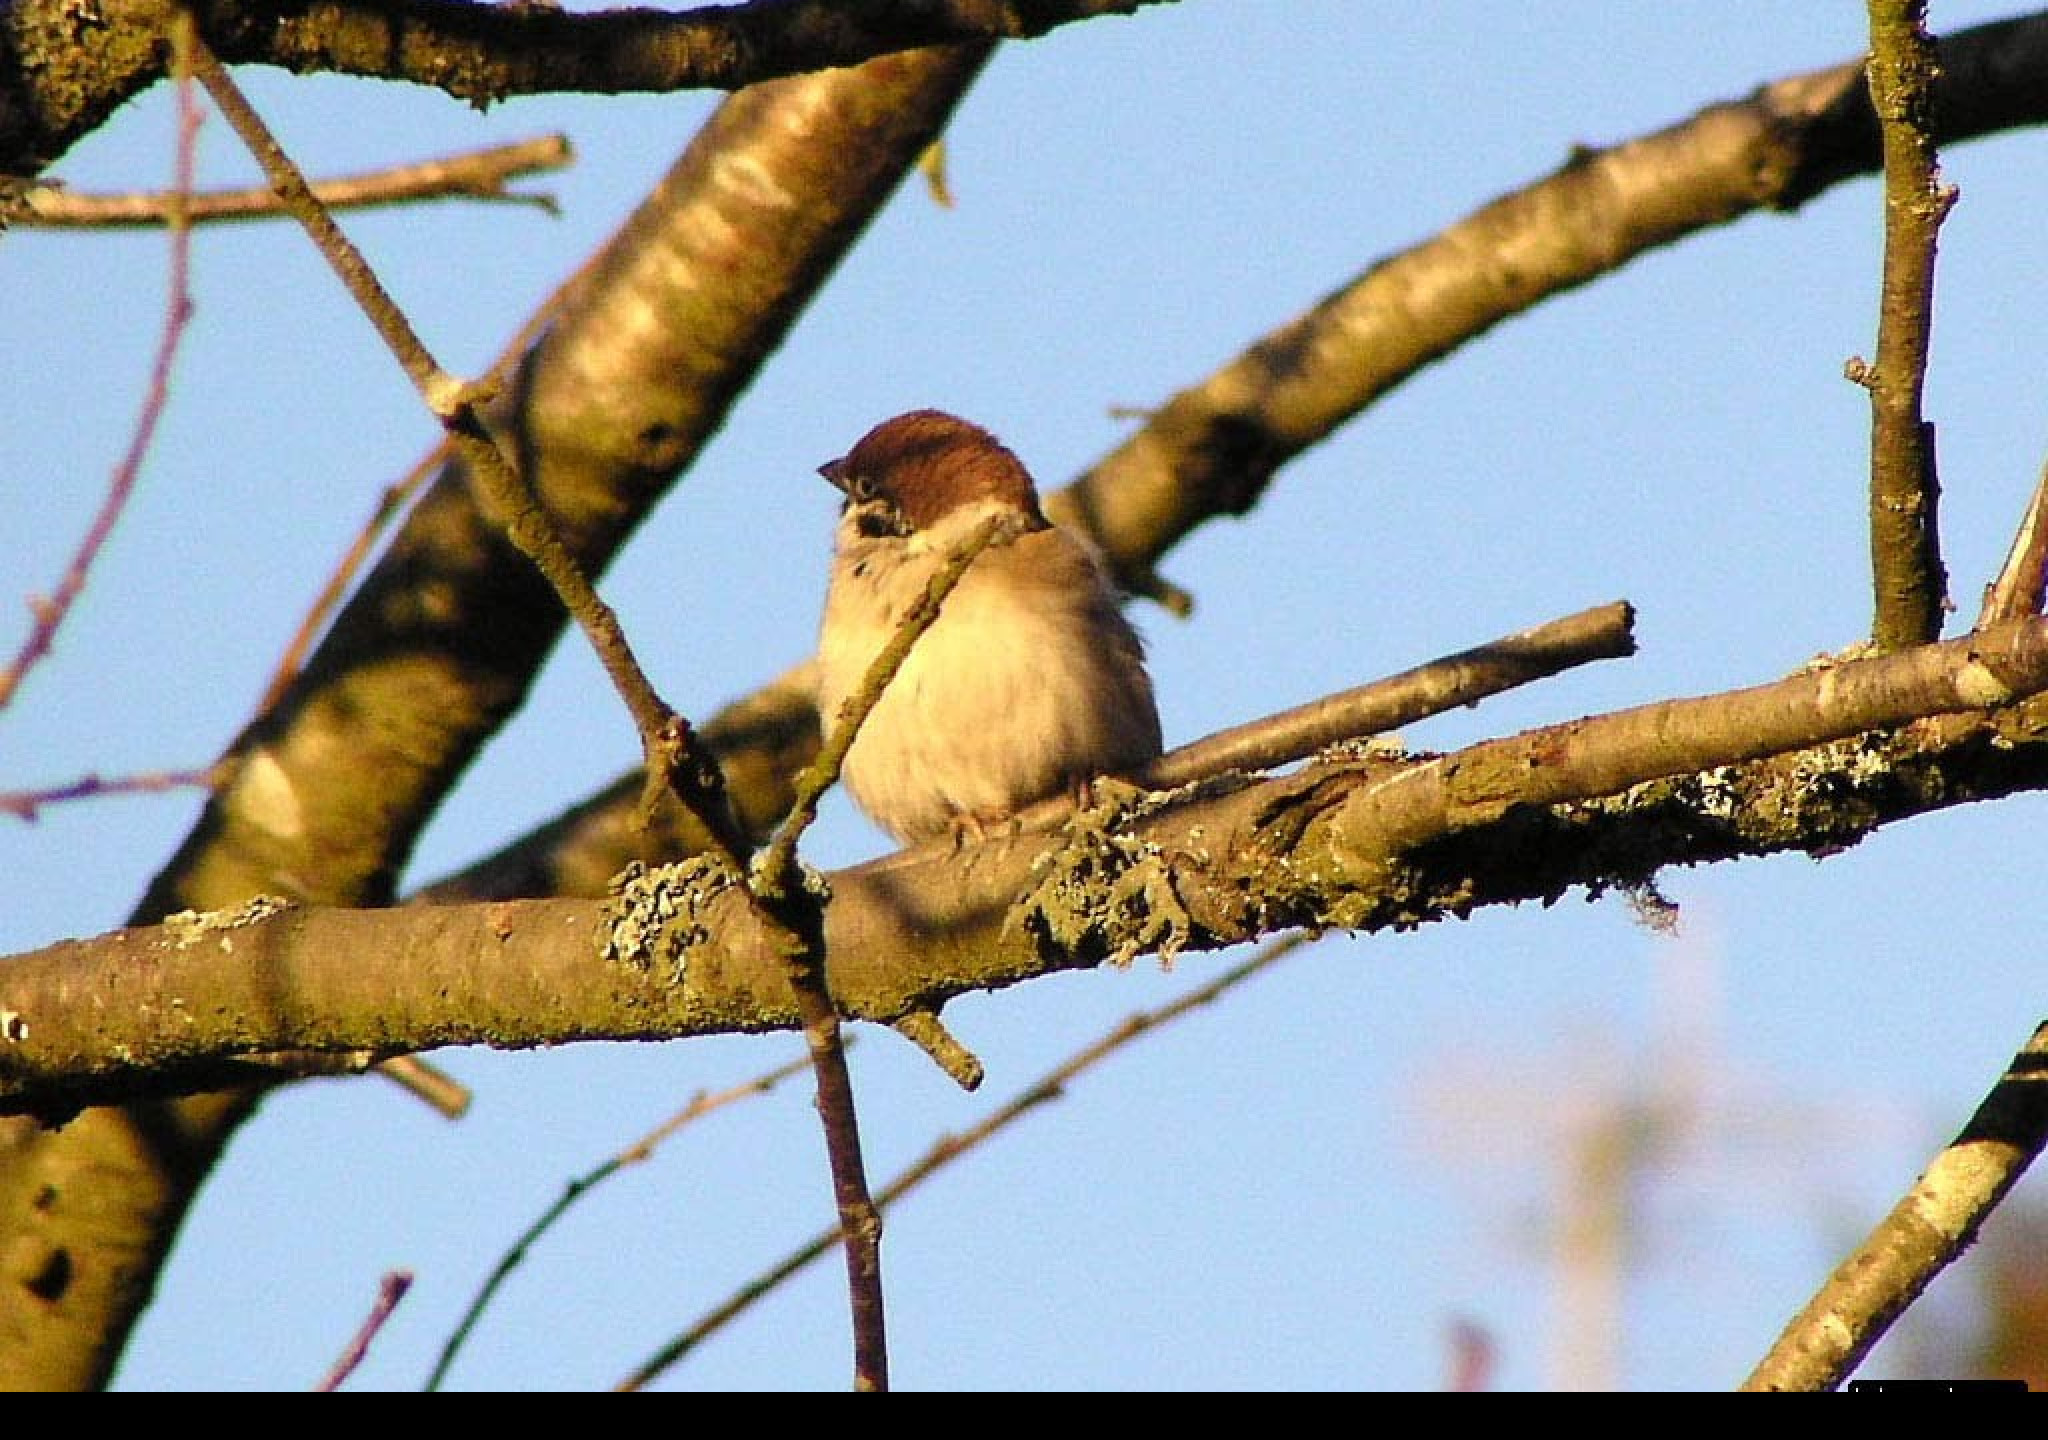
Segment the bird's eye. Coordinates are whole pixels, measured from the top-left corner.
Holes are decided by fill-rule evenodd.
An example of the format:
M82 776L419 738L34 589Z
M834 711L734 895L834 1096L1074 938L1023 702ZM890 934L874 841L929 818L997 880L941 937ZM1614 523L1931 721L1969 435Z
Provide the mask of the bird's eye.
M875 484L870 476L862 472L857 472L848 477L846 488L847 495L855 502L862 503L873 500L877 493Z

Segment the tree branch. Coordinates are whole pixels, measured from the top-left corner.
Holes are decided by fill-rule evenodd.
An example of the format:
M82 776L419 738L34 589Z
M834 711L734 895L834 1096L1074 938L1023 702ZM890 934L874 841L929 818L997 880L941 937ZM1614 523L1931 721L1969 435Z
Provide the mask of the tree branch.
M1633 654L1633 611L1624 601L1570 615L1264 719L1242 724L1178 747L1129 778L1151 789L1173 788L1230 770L1271 769L1306 757L1324 746L1398 728L1589 661ZM616 871L635 857L638 838L625 823L633 778L629 775L581 806L471 866L424 889L414 898L431 903L557 895L600 895ZM788 775L805 764L817 742L812 679L807 665L722 712L706 729L706 738L730 773L740 767L739 795L767 796L789 788ZM1072 803L1062 795L1031 805L1014 818L1014 829L1040 831L1066 818ZM685 854L685 837L674 829L663 838ZM762 811L752 824L760 835L774 816ZM927 846L934 852L951 848L943 839Z
M274 64L298 73L323 72L428 85L481 107L512 96L555 92L660 93L704 88L731 90L925 47L1033 37L1074 21L1132 12L1167 0L759 0L670 11L644 7L573 13L553 5L490 5L461 0L341 0L319 5L278 4L257 0L202 0L195 8L208 41L227 64ZM81 21L71 0L18 0L0 10L0 71L0 173L33 176L167 70L158 44L178 0L100 0Z
M1228 770L1266 770L1293 763L1336 743L1389 732L1451 710L1473 706L1489 697L1591 661L1627 657L1636 653L1633 606L1617 601L1555 620L1264 719L1231 728L1171 751L1133 777L1151 789L1172 788Z
M1676 700L1530 731L1438 757L1334 759L1272 781L1227 780L1145 799L1114 816L1086 813L1058 835L995 838L959 856L908 853L834 874L823 926L832 993L845 1013L884 1024L962 993L1144 953L1210 949L1293 928L1400 929L1484 906L1645 880L1663 866L1795 848L1827 853L1903 817L2016 790L2048 788L2048 701L2035 697L2048 686L2048 621L2028 620L1936 646L1854 662L1723 695ZM297 1049L392 1053L460 1043L506 1047L796 1028L780 943L740 886L678 882L635 912L620 901L553 900L373 911L278 907L177 917L167 925L60 944L0 963L0 1109L56 1115L83 1104L220 1084L250 1052Z
M111 476L104 500L51 596L31 599L31 629L13 659L0 672L0 710L9 703L30 668L48 653L57 632L132 493L167 401L171 371L194 308L189 286L191 220L186 206L196 167L197 134L202 118L191 92L190 75L196 41L188 23L173 32L178 71L178 118L174 142L174 181L168 200L166 223L169 229L167 303L145 395L125 453Z
M944 602L972 564L998 535L999 523L990 518L945 558L868 668L861 685L832 719L832 730L815 761L798 777L791 809L749 867L745 884L762 918L782 933L778 944L817 1079L817 1106L824 1128L847 1268L855 1349L855 1389L874 1393L888 1389L888 1357L881 1266L882 1218L869 1190L850 1074L846 1066L838 997L833 993L823 913L824 892L814 889L800 870L796 846L816 815L817 800L838 780L845 756L917 642L940 617Z
M1881 160L1861 63L1856 61L1781 79L1663 130L1607 148L1575 150L1556 173L1483 206L1427 241L1378 261L1204 379L1170 397L1129 440L1047 504L1048 513L1094 534L1128 589L1157 596L1174 592L1151 572L1154 562L1200 523L1252 509L1275 470L1402 381L1513 315L1615 270L1653 249L1764 209L1794 209L1831 185L1876 168ZM1946 144L2048 117L2048 15L1966 30L1943 41L1936 136Z
M1986 590L1975 628L1982 629L2001 621L2041 614L2048 591L2048 466L2044 467L1998 574Z
M1741 1388L1753 1391L1832 1390L1845 1380L1896 1320L1936 1276L1975 1241L1977 1229L2048 1143L2048 1022L2037 1028L1955 1140L1934 1159L1924 1174L1788 1326Z
M115 794L158 793L181 787L208 787L215 782L213 769L151 771L110 778L91 773L69 782L39 789L0 791L0 812L31 823L37 819L41 808L46 805Z
M1924 29L1926 0L1868 0L1872 49L1867 68L1870 93L1882 136L1885 240L1876 365L1850 362L1849 377L1869 390L1872 414L1869 524L1875 598L1873 637L1879 647L1890 651L1937 638L1947 597L1938 532L1938 482L1934 428L1923 416L1922 400L1931 328L1937 234L1957 192L1939 187L1932 110L1937 61L1934 42Z
M564 168L574 158L566 137L554 134L470 152L312 183L313 194L328 210L378 207L441 198L460 198L532 205L554 214L557 208L551 195L509 191L506 182L532 172ZM28 187L0 217L0 223L46 228L111 229L168 225L174 193L87 194L51 184ZM267 186L193 193L185 213L190 224L203 224L275 218L286 212L277 195Z
M336 1392L367 1356L369 1346L388 1322L412 1285L414 1279L409 1271L392 1271L381 1279L377 1299L342 1354L314 1388L319 1394Z
M831 729L819 753L797 778L791 807L756 860L756 892L778 898L792 887L799 839L816 817L819 799L839 780L843 764L864 725L920 638L936 623L944 603L975 559L997 539L1001 521L993 516L977 527L938 567L869 666L858 688L831 719Z

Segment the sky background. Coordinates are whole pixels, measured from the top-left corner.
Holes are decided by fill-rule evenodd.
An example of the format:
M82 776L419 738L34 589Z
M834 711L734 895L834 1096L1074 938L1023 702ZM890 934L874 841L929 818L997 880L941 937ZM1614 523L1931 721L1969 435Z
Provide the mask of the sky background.
M1218 1005L1137 1044L890 1213L885 1255L895 1383L906 1388L1436 1387L1460 1322L1487 1335L1504 1388L1595 1378L1638 1389L1729 1387L1965 1117L2042 1015L2038 836L2048 800L2030 796L1907 822L1823 863L1796 856L1665 875L1681 936L1652 934L1618 898L1496 910L1410 934L1325 939ZM1052 486L1077 475L1130 430L1117 408L1158 404L1361 270L1564 161L1861 49L1865 8L1849 0L1514 4L1187 0L1004 49L948 130L954 211L908 184L837 273L699 462L602 581L666 697L700 719L809 652L835 509L814 467L889 413L936 404L989 424ZM1590 605L1632 600L1642 651L1413 728L1408 743L1435 749L1628 704L1772 680L1866 631L1866 399L1840 368L1873 345L1880 193L1871 179L1689 240L1510 322L1410 381L1282 473L1253 514L1204 527L1162 566L1198 600L1191 621L1138 609L1173 743ZM203 230L172 401L135 497L56 648L0 718L0 790L206 763L236 734L312 596L382 491L432 438L411 388L295 227ZM204 1189L117 1379L124 1389L303 1388L327 1369L392 1268L418 1281L353 1384L415 1387L490 1265L561 1187L686 1103L795 1057L785 1036L438 1057L478 1098L453 1126L380 1081L308 1083L269 1099ZM806 1079L702 1121L593 1196L526 1259L450 1376L458 1388L604 1387L829 1218L829 1187ZM517 100L481 114L433 92L247 70L242 81L309 173L349 172L562 129L579 163L542 181L564 213L453 203L343 218L444 366L476 371L663 172L717 97ZM0 240L0 304L13 337L0 364L0 593L51 588L130 435L164 303L163 237L17 231ZM1964 624L2003 553L2048 443L2042 209L2048 136L2022 132L1944 155L1962 199L1943 232L1928 412L1940 425L1946 555ZM1125 1017L1209 979L1229 956L1053 978L953 1004L946 1019L991 1075L968 1097L891 1034L864 1033L853 1058L872 1175L884 1178ZM408 879L424 883L556 813L635 760L631 723L573 637L426 831ZM32 825L0 817L0 954L117 926L198 811L192 792L54 806ZM1614 1326L1566 1325L1553 1249L1573 1138L1618 1108L1659 1102L1690 1115L1628 1188L1630 1261ZM842 1388L850 1372L842 1272L834 1258L776 1294L665 1379L681 1388ZM79 146L55 172L77 189L157 188L171 174L171 104L160 87ZM879 853L880 834L834 796L808 848L826 866ZM244 184L254 169L217 116L202 131L202 181ZM2012 4L1934 3L1937 31L2016 13ZM1937 1283L1928 1313L1962 1317L1970 1279ZM1916 1352L1888 1349L1863 1374L1908 1374Z

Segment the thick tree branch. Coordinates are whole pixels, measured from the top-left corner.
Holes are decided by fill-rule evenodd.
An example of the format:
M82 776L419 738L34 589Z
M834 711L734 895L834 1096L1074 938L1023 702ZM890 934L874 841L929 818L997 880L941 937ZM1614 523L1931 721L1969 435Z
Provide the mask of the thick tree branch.
M2036 619L1915 651L1854 662L1723 695L1672 701L1531 731L1433 758L1336 758L1275 780L1230 780L1147 798L1112 816L1085 814L1059 834L995 839L959 856L911 852L833 875L823 934L833 997L847 1014L884 1023L964 993L1143 953L1219 948L1289 928L1398 929L1491 905L1640 881L1667 865L1794 849L1838 850L1884 822L2048 783L2048 622ZM0 1107L51 1114L116 1097L219 1084L247 1053L293 1049L390 1053L457 1043L506 1047L796 1028L780 940L742 888L680 867L629 896L370 911L287 906L195 915L17 956L0 965Z
M1740 101L1716 104L1665 130L1609 148L1577 151L1552 175L1488 204L1418 246L1385 258L1154 411L1143 428L1068 489L1048 499L1048 511L1095 534L1126 584L1138 593L1171 594L1150 568L1178 539L1213 517L1246 513L1276 470L1410 375L1512 316L1683 237L1764 209L1791 209L1843 179L1876 169L1881 159L1860 61L1773 81ZM1967 30L1943 41L1936 136L1946 144L2048 116L2048 15Z
M665 92L704 88L729 90L929 46L1033 37L1074 21L1131 12L1170 0L763 0L671 10L636 8L574 13L553 5L482 4L464 0L205 0L194 6L205 34L224 61L430 85L480 107L518 94ZM114 109L168 73L160 41L177 0L99 0L88 8L67 0L19 0L0 9L0 174L34 175L106 119Z

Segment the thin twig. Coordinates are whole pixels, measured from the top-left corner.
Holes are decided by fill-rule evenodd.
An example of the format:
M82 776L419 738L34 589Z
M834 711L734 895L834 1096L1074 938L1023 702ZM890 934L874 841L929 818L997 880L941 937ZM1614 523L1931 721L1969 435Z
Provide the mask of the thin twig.
M345 598L358 572L373 552L379 538L421 486L434 473L447 454L446 443L436 446L398 481L386 487L370 515L303 618L295 634L285 648L256 707L259 716L276 707L300 671L306 657L331 616Z
M1623 601L1577 613L1322 699L1211 735L1173 750L1132 777L1152 789L1170 788L1231 770L1260 771L1300 760L1332 744L1382 734L1594 660L1634 655L1633 608Z
M877 1195L877 1204L885 1209L930 1177L1040 1106L1062 1097L1070 1082L1123 1047L1194 1010L1212 1002L1308 942L1311 937L1298 932L1273 941L1211 981L1154 1010L1133 1015L1104 1036L1086 1046L966 1132L939 1137L921 1158L896 1176ZM639 1366L615 1388L622 1390L640 1390L763 1297L831 1249L841 1232L835 1227L818 1234L750 1282Z
M999 519L984 521L941 565L864 675L861 687L831 720L831 734L797 782L792 806L752 868L748 887L756 902L795 943L785 947L786 966L816 1073L818 1107L826 1141L847 1266L855 1352L855 1387L867 1391L885 1391L889 1381L881 1260L882 1221L867 1184L851 1080L844 1059L839 1012L830 992L826 969L822 899L796 875L798 841L815 816L819 797L836 781L845 757L867 718L919 639L939 617L944 600L1000 531Z
M475 391L441 370L362 256L341 232L297 167L200 36L190 10L176 11L175 29L190 50L190 68L264 172L282 207L301 223L390 348L471 465L471 472L505 476L511 474L497 447L474 414ZM459 1115L469 1102L466 1089L417 1058L379 1069L447 1115Z
M419 1055L401 1055L382 1060L371 1067L372 1072L399 1085L449 1121L460 1120L467 1114L473 1100L473 1094L467 1086Z
M757 892L776 897L788 889L790 871L801 835L815 818L819 799L838 779L846 757L865 722L923 634L938 620L942 605L975 559L995 540L1002 523L1000 517L991 517L976 528L936 569L924 591L900 619L890 639L870 665L858 689L847 699L838 715L821 717L829 732L818 754L798 777L791 809L755 862Z
M1982 629L2004 620L2034 616L2043 613L2044 595L2048 595L2048 464L2042 473L1998 575L1987 589L1975 629Z
M839 1226L833 1234L843 1239L854 1350L854 1389L870 1393L888 1390L888 1357L881 1263L882 1222L868 1185L851 1078L844 1057L843 1028L825 976L822 901L804 890L805 910L793 916L786 905L779 913L795 943L787 949L785 969L795 999L816 1084L816 1104L824 1134Z
M809 1057L802 1057L746 1082L718 1092L694 1095L687 1105L638 1140L566 1186L562 1194L513 1241L479 1289L446 1342L423 1388L428 1391L438 1390L452 1364L498 1290L523 1261L530 1248L586 1194L624 1168L648 1160L660 1145L695 1120L737 1101L771 1091L779 1083L809 1068Z
M559 206L552 194L509 191L506 182L530 173L565 168L575 157L565 136L554 134L463 153L315 182L311 190L329 210L378 207L431 199L454 198L528 205L558 216ZM117 194L83 193L45 182L26 189L8 222L26 227L115 229L164 226L178 192ZM268 185L193 193L184 199L189 224L274 219L285 212L282 203Z
M672 784L678 799L699 823L703 849L721 852L736 865L744 850L744 837L727 808L715 764L693 740L688 724L663 702L634 656L615 615L601 599L531 491L484 424L476 408L493 386L466 384L439 366L365 259L322 206L303 175L213 53L195 39L195 73L265 173L287 211L301 223L400 364L461 455L484 509L541 571L585 633L638 728L648 763L650 790Z
M304 659L381 535L411 497L449 461L454 444L443 434L399 480L386 487L370 517L311 606L277 664L256 710L259 716L276 706L302 667ZM565 290L560 287L529 315L487 375L487 382L504 383L533 339L557 316Z
M1978 1228L2048 1142L2048 1023L2041 1024L2018 1053L1955 1140L1936 1157L1911 1190L1842 1265L1786 1329L1741 1387L1746 1390L1824 1390L1838 1386L1926 1286L1974 1240Z
M203 40L194 39L194 73L261 168L284 210L303 226L436 415L448 425L458 413L466 411L472 398L458 379L441 368L361 254L346 237L318 199L304 175Z
M333 1393L342 1385L366 1357L369 1347L411 1287L414 1278L409 1271L392 1271L382 1278L374 1305L348 1346L332 1368L315 1387L317 1393Z
M0 813L11 814L24 821L35 822L43 805L115 794L158 793L181 787L211 788L215 778L214 768L144 772L108 779L91 773L69 783L38 790L0 791Z
M1582 664L1635 654L1632 605L1620 600L1560 618L1291 709L1225 729L1175 748L1126 778L1151 790L1169 789L1229 773L1272 769L1306 758L1331 745L1391 731ZM1010 823L1017 833L1037 833L1062 823L1072 810L1073 798L1063 794L1027 805ZM947 842L939 839L871 863L894 867Z
M182 13L171 29L177 85L177 122L173 185L165 219L169 229L167 309L142 406L126 452L110 478L107 494L54 592L46 597L31 597L31 630L11 662L0 673L0 710L9 703L30 668L50 650L57 630L85 584L90 569L130 497L166 405L173 362L195 307L189 291L190 220L183 201L192 188L196 159L196 140L201 118L190 86L198 44L195 26Z
M1957 197L1954 188L1941 188L1934 140L1933 85L1939 68L1935 45L1925 29L1926 0L1868 0L1871 40L1867 80L1881 132L1884 163L1884 249L1876 364L1851 361L1848 374L1869 390L1872 409L1870 531L1875 606L1873 639L1888 651L1938 639L1947 596L1938 529L1938 481L1934 429L1921 408L1932 318L1935 255L1939 227Z

